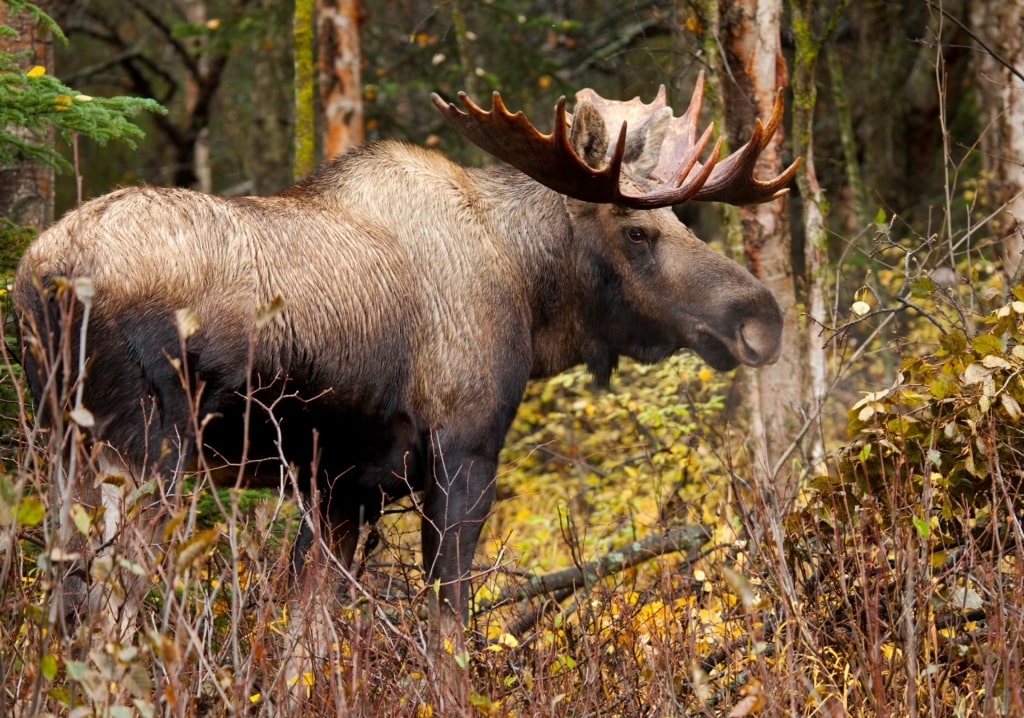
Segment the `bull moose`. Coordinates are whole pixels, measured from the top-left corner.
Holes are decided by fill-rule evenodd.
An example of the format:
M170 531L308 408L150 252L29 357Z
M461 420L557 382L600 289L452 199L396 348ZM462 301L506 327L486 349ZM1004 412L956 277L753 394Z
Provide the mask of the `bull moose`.
M783 317L773 295L745 269L714 252L677 219L671 208L688 201L765 202L784 194L797 164L768 181L754 178L754 164L781 121L781 96L767 124L757 123L747 144L718 162L720 139L702 161L712 130L696 135L704 81L699 79L687 112L675 118L662 88L653 103L609 101L586 89L578 93L573 115L558 101L551 134L540 133L521 113L509 113L497 92L487 112L460 93L458 106L434 95L434 104L464 137L509 165L480 170L458 166L434 152L390 140L353 149L275 197L220 198L180 188L128 187L94 199L64 217L29 246L19 266L13 292L24 344L23 366L36 402L45 405L48 383L66 369L81 386L78 420L87 429L96 472L171 485L199 463L258 471L288 463L298 471L300 491L317 497L323 532L342 561L351 561L361 526L377 519L388 500L421 491L423 556L426 575L455 616L467 610L467 580L481 527L492 506L499 449L529 380L585 363L598 383L607 383L621 355L652 363L688 347L718 370L771 363L779 356ZM102 494L108 540L120 530L117 483ZM90 288L63 326L58 301L73 286ZM298 570L315 534L306 520L293 552ZM71 345L67 367L51 351L63 336ZM67 404L38 412L44 423L73 408ZM80 351L86 359L80 373L73 359Z

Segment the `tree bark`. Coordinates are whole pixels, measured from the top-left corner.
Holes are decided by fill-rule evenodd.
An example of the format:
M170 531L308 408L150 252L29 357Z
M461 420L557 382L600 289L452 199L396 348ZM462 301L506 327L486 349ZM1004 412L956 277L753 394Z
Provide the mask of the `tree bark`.
M315 9L315 0L296 0L294 7L293 30L294 74L295 102L294 107L295 128L293 176L297 180L311 173L315 166L315 144L313 52L314 41L313 28Z
M38 233L54 221L54 170L38 162L23 159L8 167L0 167L0 217L5 218L20 227L34 227ZM38 65L45 68L48 73L53 73L53 52L52 37L35 23L27 12L15 13L8 3L0 1L0 25L7 25L19 33L14 37L0 36L0 46L4 51L12 54L28 52L19 64L26 70ZM41 9L46 10L46 3L35 2ZM52 129L48 143L53 141Z
M990 178L987 189L998 215L992 226L1002 238L1002 251L1005 273L1014 285L1022 280L1024 241L1024 150L1024 81L1020 76L1024 69L1024 0L977 0L970 4L970 20L977 40L984 45L976 55L975 85L978 95L978 109L983 133L981 137L981 154L983 166Z
M364 139L362 92L360 71L359 0L317 0L317 15L320 95L324 121L323 136L323 153L325 159L333 158L351 147L361 145Z
M192 51L196 53L195 66L196 74L186 74L184 87L185 109L188 116L194 116L201 99L201 84L209 75L210 65L206 37L198 35L190 41ZM197 128L191 148L192 173L195 179L194 188L205 193L213 192L212 171L210 161L209 128L205 123L202 127ZM202 27L206 25L208 20L207 8L205 0L185 0L183 6L186 21L193 26Z
M787 199L740 208L740 218L744 251L750 270L772 291L784 312L783 351L778 363L750 373L751 441L755 477L772 486L783 507L795 499L799 477L791 468L792 447L801 433L805 389L808 385L804 307L798 298ZM726 123L731 145L736 148L749 137L756 119L770 117L778 90L788 85L788 72L781 50L782 0L741 0L720 7L725 73L722 83L726 101ZM781 126L758 159L757 176L774 177L784 168L782 157L783 136Z
M263 197L279 192L293 183L293 159L294 113L290 109L293 104L292 69L292 38L283 38L278 28L287 25L292 16L292 9L276 0L260 0L260 14L269 19L265 28L252 42L252 129L247 133L246 174L252 184L243 191Z
M805 447L808 465L818 471L824 471L824 441L817 418L821 415L826 397L829 379L824 331L826 321L825 287L828 281L829 267L826 254L827 234L825 223L827 203L818 180L814 157L814 129L817 101L816 68L827 43L850 0L841 0L835 4L820 33L815 29L816 11L823 14L828 8L812 0L790 0L791 18L795 47L794 60L792 140L794 153L804 160L796 178L801 200L800 205L803 234L803 280L802 303L806 308L807 322L804 328L803 365L806 369L802 405L806 408Z

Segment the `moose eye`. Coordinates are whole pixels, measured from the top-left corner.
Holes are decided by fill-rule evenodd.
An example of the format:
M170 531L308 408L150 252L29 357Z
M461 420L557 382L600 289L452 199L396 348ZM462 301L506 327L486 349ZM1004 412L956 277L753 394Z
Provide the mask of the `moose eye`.
M642 243L648 241L648 234L646 230L640 227L633 226L635 227L630 227L625 230L625 235L627 239L634 243Z

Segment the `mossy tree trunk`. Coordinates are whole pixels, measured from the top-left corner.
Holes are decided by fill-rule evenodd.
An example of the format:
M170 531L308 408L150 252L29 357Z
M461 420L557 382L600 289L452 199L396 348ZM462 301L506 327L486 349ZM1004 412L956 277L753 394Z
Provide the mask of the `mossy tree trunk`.
M796 176L800 199L800 219L802 223L803 263L801 280L797 284L798 302L805 307L806 319L800 348L806 373L800 405L805 416L803 450L808 468L819 471L824 458L824 439L820 431L820 422L829 382L826 350L828 318L826 314L825 288L829 280L826 220L828 204L818 180L814 153L815 143L814 130L817 101L816 71L828 40L849 4L849 0L840 0L830 8L816 0L789 0L792 32L795 48L793 64L792 145L795 156L802 157L802 165Z
M295 96L294 114L295 120L294 155L293 173L296 180L310 174L315 167L314 74L314 42L313 27L315 7L315 0L295 0L293 24L294 78Z

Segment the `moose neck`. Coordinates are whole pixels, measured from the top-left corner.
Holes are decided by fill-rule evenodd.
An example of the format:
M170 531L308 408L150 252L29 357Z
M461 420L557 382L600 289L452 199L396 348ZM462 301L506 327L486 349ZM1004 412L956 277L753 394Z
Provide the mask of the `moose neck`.
M585 250L575 236L564 196L545 187L515 170L501 168L482 172L476 177L481 195L487 198L497 233L504 239L519 268L529 299L533 361L531 375L535 378L551 376L584 362L602 385L607 383L617 357L594 332L600 316L599 287L593 285L593 272L586 270Z

